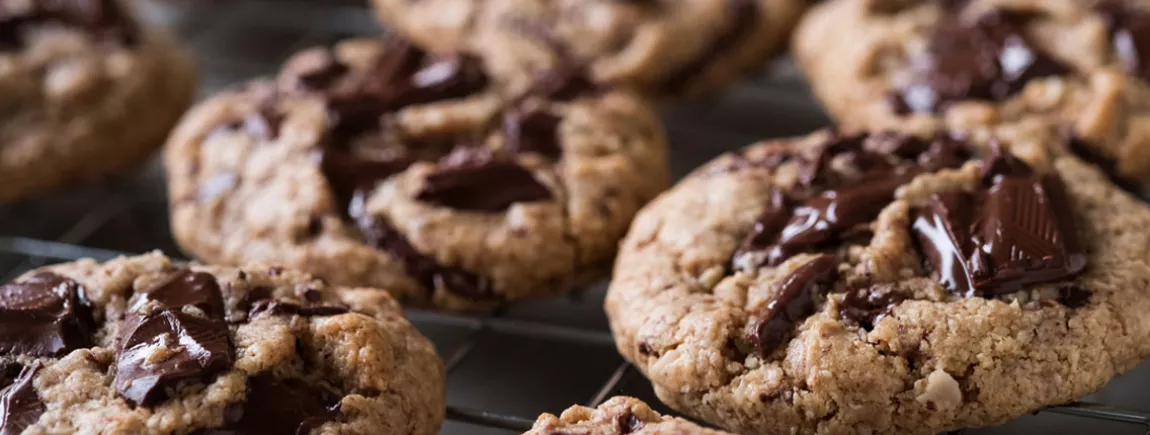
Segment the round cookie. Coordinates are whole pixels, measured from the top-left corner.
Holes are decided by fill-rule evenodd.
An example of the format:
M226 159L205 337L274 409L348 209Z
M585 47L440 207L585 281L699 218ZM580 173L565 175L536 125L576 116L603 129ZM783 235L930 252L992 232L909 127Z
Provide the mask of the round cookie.
M845 135L824 131L806 137L763 142L706 164L641 211L623 243L605 305L620 352L648 376L662 402L691 415L738 433L848 434L933 434L952 429L996 424L1047 405L1067 403L1102 387L1112 377L1134 367L1150 353L1150 296L1145 292L1150 279L1150 208L1111 183L1100 170L1070 155L1025 162L988 143L977 146L944 133L922 138L893 133ZM980 161L969 154L973 149L988 149Z
M7 433L90 433L94 427L101 433L165 434L176 433L225 434L265 433L436 434L444 417L444 369L432 346L403 316L399 306L385 292L366 288L332 287L310 276L278 267L233 268L178 265L158 253L120 258L103 264L85 260L37 269L0 287L0 359L6 369L0 397L0 431Z
M58 187L89 182L131 168L143 162L164 140L166 135L192 100L195 84L193 65L165 32L142 25L127 4L116 0L89 0L64 2L0 0L0 191L0 203L17 201Z
M1057 142L1057 148L1098 164L1125 184L1150 184L1150 70L1142 61L1150 52L1150 11L1145 2L1114 0L970 0L966 1L834 0L814 7L796 32L792 50L802 64L817 95L839 123L862 128L918 128L921 132L942 126L967 131L990 130L999 133L1020 122L1043 122L1062 130L1068 140Z
M235 264L267 260L302 269L335 283L386 288L404 303L453 309L486 308L511 300L558 294L604 275L634 213L669 183L665 139L656 115L640 100L626 92L596 90L579 81L554 82L554 87L510 98L488 78L479 60L464 55L426 53L400 39L344 41L332 49L312 49L290 59L276 80L259 80L218 96L193 109L173 134L166 151L174 235L185 250L210 263Z
M628 1L602 0L435 0L414 2L406 0L373 0L381 20L411 37L417 44L437 50L462 50L482 53L502 76L512 78L513 87L524 87L550 74L578 71L598 83L628 86L655 97L691 97L716 90L734 81L784 49L791 30L807 3L802 0L659 0Z
M620 396L610 399L593 409L581 406L573 406L564 411L561 416L546 414L541 415L530 430L523 435L579 434L584 435L652 435L665 434L688 435L723 435L727 433L701 427L684 419L662 416L638 399Z

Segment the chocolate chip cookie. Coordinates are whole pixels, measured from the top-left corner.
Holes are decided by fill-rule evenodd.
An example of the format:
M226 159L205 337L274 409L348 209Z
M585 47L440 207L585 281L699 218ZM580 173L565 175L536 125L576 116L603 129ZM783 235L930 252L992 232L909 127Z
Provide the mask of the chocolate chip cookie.
M874 128L909 125L925 130L942 126L970 131L1007 130L1019 122L1043 122L1062 131L1065 138L1055 144L1060 152L1072 153L1100 165L1119 181L1142 190L1150 183L1150 67L1142 64L1150 52L1150 5L1144 2L1117 0L1056 0L1036 2L1019 0L915 1L893 0L833 0L814 8L796 33L793 50L806 71L814 89L833 116L844 124Z
M547 75L578 73L597 83L628 86L655 97L691 97L715 90L739 78L785 48L785 41L806 4L804 0L659 0L626 1L606 0L492 0L480 2L469 0L373 0L379 15L385 23L409 35L418 44L440 50L468 50L483 53L501 76L512 78L513 87L525 87Z
M136 166L163 143L165 136L191 102L195 83L192 64L166 33L140 23L126 3L115 0L49 1L0 0L0 203L16 201L58 187L89 182Z
M558 294L604 275L634 212L669 183L664 136L655 114L640 100L625 92L597 89L575 79L555 81L526 95L507 96L477 59L466 55L426 52L398 38L347 40L330 49L313 49L292 57L276 80L258 80L218 96L193 109L174 134L166 151L173 227L177 240L187 251L208 262L234 264L269 259L305 270L336 283L384 288L406 303L455 309L483 308L522 298Z
M0 362L4 368L0 393L0 433L265 434L349 433L361 434L436 434L444 417L444 371L432 345L407 322L397 304L385 292L366 288L332 287L310 276L278 267L223 268L180 265L157 253L99 263L85 260L38 269L0 287Z
M719 158L701 168L641 211L622 245L605 305L620 352L650 378L660 399L672 407L735 432L815 434L933 434L957 428L995 424L1051 404L1067 403L1102 387L1111 377L1130 369L1150 353L1150 292L1150 232L1150 207L1110 182L1101 170L1069 154L1027 161L1002 151L1007 144L960 138L943 130L922 137L889 132L849 134L824 131L806 137L765 142Z
M638 399L623 396L610 399L594 409L581 406L572 406L557 417L551 414L544 414L537 419L531 430L523 435L545 435L568 434L593 435L623 435L627 434L644 435L672 434L681 435L723 435L727 433L701 427L684 419L662 416Z

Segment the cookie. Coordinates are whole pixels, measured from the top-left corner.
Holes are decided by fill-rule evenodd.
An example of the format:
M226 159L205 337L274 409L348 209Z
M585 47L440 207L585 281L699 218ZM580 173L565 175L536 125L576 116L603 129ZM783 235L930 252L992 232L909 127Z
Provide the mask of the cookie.
M373 0L379 16L387 24L410 36L416 43L437 50L470 50L484 54L501 76L512 78L513 88L531 87L532 83L553 74L576 71L597 83L632 87L647 95L664 98L697 96L726 86L784 49L791 30L806 4L805 0L655 0L633 1L593 0L498 0L479 2L468 0L435 0L414 2L406 0Z
M173 229L180 246L206 262L230 264L269 260L305 270L335 283L385 288L405 303L454 309L479 309L518 299L558 294L604 275L635 211L668 184L666 146L659 120L641 100L625 92L596 89L578 81L557 81L549 89L525 96L507 97L476 58L457 54L427 53L395 37L344 41L332 49L311 49L292 58L275 80L258 80L218 96L193 109L175 132L166 150Z
M1060 130L1066 138L1054 144L1059 152L1075 154L1104 168L1119 182L1143 193L1150 180L1150 68L1141 59L1150 54L1150 10L1144 2L1113 0L1056 0L1039 2L1016 0L924 1L880 0L834 0L814 7L797 30L792 49L805 70L816 93L836 120L846 125L880 129L899 126L928 130L942 126L974 132L989 131L999 134L1020 122L1041 122Z
M809 136L759 143L706 164L643 210L622 245L605 305L619 351L651 380L661 401L688 414L738 433L851 434L933 434L959 428L996 424L1048 405L1067 403L1096 390L1150 354L1150 295L1146 291L1150 278L1150 207L1111 183L1099 169L1070 155L1028 162L1003 151L1003 146L959 138L943 130L927 137L887 132L851 134L822 131Z
M0 394L0 432L13 433L251 434L262 433L436 434L444 417L444 369L432 346L403 316L399 306L385 292L364 288L333 287L304 274L277 267L234 268L179 265L158 253L97 263L85 260L37 269L0 287L0 361L5 369Z
M596 435L623 435L627 434L644 435L672 434L681 435L722 435L726 432L707 429L683 419L662 416L640 400L629 397L620 396L608 400L596 408L573 406L563 412L561 416L546 414L541 415L530 430L523 435L544 435L567 434Z
M133 168L143 162L160 145L192 99L195 82L192 64L167 33L140 23L126 3L115 0L90 0L65 2L0 0L0 145L0 203L17 201L58 187L81 184Z

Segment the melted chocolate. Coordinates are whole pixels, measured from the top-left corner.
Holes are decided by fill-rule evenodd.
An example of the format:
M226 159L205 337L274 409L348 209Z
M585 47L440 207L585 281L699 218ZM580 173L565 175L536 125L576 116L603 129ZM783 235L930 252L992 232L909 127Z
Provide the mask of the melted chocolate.
M851 289L846 292L842 301L839 306L839 313L841 318L854 323L867 330L872 330L876 324L896 306L909 297L905 294L896 291L889 285L881 285L879 286L865 286Z
M0 435L17 435L36 422L46 409L34 387L33 382L40 367L24 367L14 380L0 391Z
M891 99L894 111L899 114L920 113L940 113L951 103L964 100L1002 101L1022 90L1030 80L1041 77L1063 75L1069 72L1068 68L1036 45L1026 36L1022 28L1029 17L1022 14L1008 11L995 11L984 16L974 24L960 24L955 21L947 22L940 26L930 40L927 54L913 61L914 78L908 86L893 93Z
M459 268L441 265L434 259L421 253L396 229L381 216L362 216L357 221L368 245L396 256L403 262L407 273L416 279L424 288L431 289L442 288L455 295L474 300L483 300L492 298L491 282L486 278Z
M781 345L796 325L814 313L816 298L820 293L828 291L838 276L838 260L832 255L822 254L804 264L787 276L774 298L767 303L754 324L751 338L760 356L765 359Z
M124 398L137 405L151 406L167 398L170 391L187 382L205 382L231 367L235 357L227 326L224 320L225 311L219 285L210 274L180 270L138 296L128 314L117 338L116 376L113 386Z
M515 203L543 201L552 199L551 192L534 177L532 173L507 156L496 155L484 149L463 149L442 161L434 173L428 175L423 188L417 195L418 200L441 206L467 211L496 212L505 210Z
M533 152L554 160L560 158L563 152L559 143L558 130L561 118L541 108L532 109L516 108L505 112L503 120L503 130L508 150L515 153Z
M48 272L41 272L23 281L0 286L0 356L13 357L22 355L43 357L64 355L72 350L93 346L92 336L95 326L80 284L65 277Z
M301 304L270 299L257 300L253 303L249 312L249 318L253 318L262 313L267 313L271 315L298 315L307 317L318 316L329 316L343 314L349 312L349 308L342 306L328 305L307 303Z
M248 386L245 400L226 413L224 427L217 429L209 429L198 431L202 435L251 435L274 434L307 434L334 419L340 414L340 394L296 379L280 380L269 374L258 374L248 379Z

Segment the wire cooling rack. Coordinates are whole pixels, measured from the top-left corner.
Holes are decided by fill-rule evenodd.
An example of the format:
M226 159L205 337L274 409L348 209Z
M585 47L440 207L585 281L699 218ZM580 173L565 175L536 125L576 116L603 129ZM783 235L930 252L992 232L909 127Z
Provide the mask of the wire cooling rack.
M459 316L416 310L407 312L413 323L436 344L448 371L448 419L442 434L499 435L521 433L543 412L558 413L572 404L596 405L615 395L635 395L666 414L674 412L660 405L646 379L617 355L602 309L604 286L599 284L562 298L520 303L476 316ZM162 172L155 161L139 172L110 182L0 208L0 283L41 265L87 257L101 260L158 249L174 257L181 256L168 231ZM185 41L200 65L202 80L201 97L253 76L272 73L287 55L303 47L328 43L351 35L374 34L381 31L358 0L156 0L144 4L149 17L172 28ZM801 134L827 124L795 70L784 61L719 97L666 110L663 114L673 146L673 171L680 176L717 154L765 138ZM996 428L953 432L968 435L1005 434L1071 434L1088 433L1150 435L1150 363L1082 402L1050 408Z

